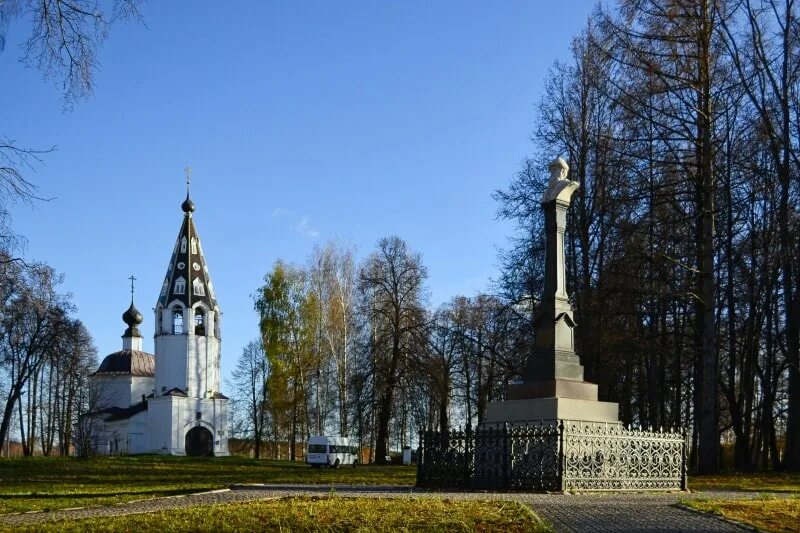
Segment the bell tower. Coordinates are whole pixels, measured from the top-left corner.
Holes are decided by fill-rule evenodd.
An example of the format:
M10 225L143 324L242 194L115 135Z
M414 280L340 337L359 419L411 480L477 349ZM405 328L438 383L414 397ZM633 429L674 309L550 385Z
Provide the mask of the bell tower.
M207 265L193 219L195 207L187 189L187 196L181 207L184 215L155 308L156 395L178 388L189 397L206 398L219 391L220 371L220 310L216 300Z
M154 399L150 401L149 412L153 447L165 453L199 455L228 455L227 440L227 397L220 392L220 312L207 264L193 218L196 204L190 199L189 174L191 170L187 168L187 193L182 205L183 217L155 308L155 376Z

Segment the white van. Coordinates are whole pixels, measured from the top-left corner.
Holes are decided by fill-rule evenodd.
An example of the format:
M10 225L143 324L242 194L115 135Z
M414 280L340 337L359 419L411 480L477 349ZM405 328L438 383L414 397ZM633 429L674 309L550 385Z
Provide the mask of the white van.
M359 462L359 451L357 446L351 446L347 437L316 436L311 436L308 442L308 452L305 460L313 467L328 466L334 468L344 465L351 465L355 468Z

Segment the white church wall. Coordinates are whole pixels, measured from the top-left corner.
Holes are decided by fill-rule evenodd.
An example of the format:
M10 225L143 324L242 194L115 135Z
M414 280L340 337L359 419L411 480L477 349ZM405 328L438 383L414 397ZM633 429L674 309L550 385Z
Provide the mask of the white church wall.
M135 404L141 402L143 396L146 397L154 392L155 382L155 377L137 376L133 376L131 380L130 391L130 398L131 404Z
M213 337L190 335L187 340L189 345L189 351L187 389L188 397L202 398L219 389L219 341Z
M105 422L105 438L106 444L105 446L106 450L105 454L116 455L122 454L127 452L127 420L121 420L123 421Z
M115 407L125 408L131 405L131 376L127 375L97 375L92 378L98 395L97 402L100 409Z
M214 444L214 455L219 456L229 456L228 446L227 415L227 400L221 399L208 399L173 397L163 397L149 401L147 416L148 445L151 452L178 455L185 455L185 441L187 432L197 426L203 426L211 432Z
M220 456L229 456L228 439L228 418L227 416L228 400L211 400L217 403L215 408L217 413L216 420L215 447L214 445L215 455Z
M156 337L155 341L156 361L156 376L155 385L156 395L161 394L173 388L178 388L186 392L189 397L204 397L210 392L219 391L220 371L220 343L215 337L195 335L163 335Z
M147 411L142 411L129 418L125 429L127 434L126 445L128 454L138 454L150 451L146 438L148 430L148 415Z
M199 426L205 427L212 433L214 445L214 456L229 456L228 446L227 415L227 400L221 399L197 399L187 398L185 404L185 408L182 412L183 441L182 445L185 446L185 434L194 427Z
M186 355L186 335L160 335L155 338L156 368L155 387L157 396L173 388L186 389L187 382L186 375L187 364Z
M173 427L172 422L173 397L163 397L152 399L148 401L147 419L148 445L149 449L154 453L161 453L168 454L173 453L174 445L172 431Z

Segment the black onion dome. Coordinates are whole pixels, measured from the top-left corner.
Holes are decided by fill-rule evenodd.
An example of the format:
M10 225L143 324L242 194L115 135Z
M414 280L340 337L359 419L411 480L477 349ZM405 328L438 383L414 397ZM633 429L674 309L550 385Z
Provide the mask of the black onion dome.
M141 313L136 309L133 303L131 303L130 307L123 313L122 318L123 320L128 326L133 327L140 325L143 321L143 317Z
M195 211L195 205L191 199L189 197L187 193L187 196L183 203L182 203L181 207L184 213L190 213Z

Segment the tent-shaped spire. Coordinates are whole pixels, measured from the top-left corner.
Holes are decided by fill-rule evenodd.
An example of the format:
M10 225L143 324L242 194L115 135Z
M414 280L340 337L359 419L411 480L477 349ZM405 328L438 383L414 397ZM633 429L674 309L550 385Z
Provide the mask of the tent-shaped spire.
M215 309L217 304L207 265L193 220L192 215L195 210L195 206L189 195L187 186L187 196L182 205L184 217L174 248L160 293L157 305L165 308L176 301L180 301L186 308L191 307L200 301L204 302L210 310Z

